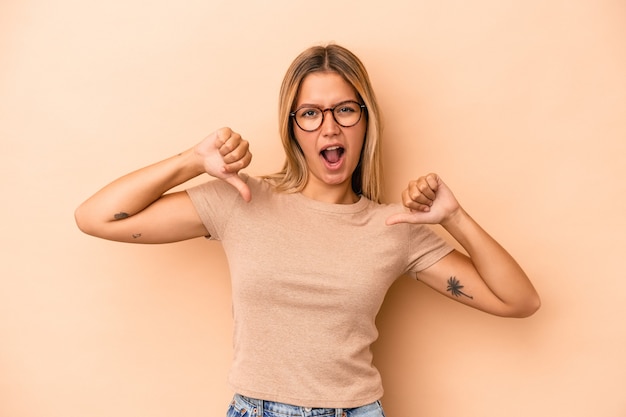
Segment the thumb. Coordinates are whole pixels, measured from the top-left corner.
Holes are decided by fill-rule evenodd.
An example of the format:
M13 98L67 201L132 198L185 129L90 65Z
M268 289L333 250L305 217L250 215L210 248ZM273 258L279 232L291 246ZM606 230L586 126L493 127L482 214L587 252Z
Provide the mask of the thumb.
M394 225L400 223L411 223L412 215L409 213L398 213L388 217L386 220L386 225Z
M397 213L390 216L386 219L386 225L393 225L401 223L419 224L422 223L431 223L427 217L429 213L427 212L413 211L407 212Z
M251 202L251 192L248 186L237 174L232 174L222 179L237 189L239 193L246 202Z

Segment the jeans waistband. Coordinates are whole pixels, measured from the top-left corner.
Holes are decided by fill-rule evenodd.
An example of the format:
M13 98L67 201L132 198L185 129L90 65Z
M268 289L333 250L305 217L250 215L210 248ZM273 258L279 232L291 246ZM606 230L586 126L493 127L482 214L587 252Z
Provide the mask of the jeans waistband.
M360 407L347 409L337 408L314 408L297 406L288 404L246 397L235 393L232 405L243 414L247 412L249 417L262 417L265 415L280 417L353 417L385 416L379 401Z

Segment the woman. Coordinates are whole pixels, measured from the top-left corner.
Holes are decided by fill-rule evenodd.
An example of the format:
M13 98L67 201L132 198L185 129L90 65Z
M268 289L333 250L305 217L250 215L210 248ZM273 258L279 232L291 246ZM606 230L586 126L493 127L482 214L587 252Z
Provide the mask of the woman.
M238 172L252 161L247 142L229 128L219 129L190 150L124 176L103 188L76 209L77 225L86 233L111 240L142 243L174 242L204 236L221 241L228 258L232 279L234 326L234 359L228 380L236 393L227 415L251 415L382 416L380 375L372 364L371 344L376 338L375 318L387 291L397 277L407 272L446 296L491 314L522 318L536 312L540 303L536 291L516 261L464 211L439 175L430 174L410 182L402 197L404 206L381 204L380 120L376 100L365 69L357 57L341 46L312 47L297 57L290 67L281 86L279 120L286 161L280 173L257 179ZM424 224L441 224L465 250L468 256L450 247ZM217 179L184 191L167 193L172 188L205 172Z

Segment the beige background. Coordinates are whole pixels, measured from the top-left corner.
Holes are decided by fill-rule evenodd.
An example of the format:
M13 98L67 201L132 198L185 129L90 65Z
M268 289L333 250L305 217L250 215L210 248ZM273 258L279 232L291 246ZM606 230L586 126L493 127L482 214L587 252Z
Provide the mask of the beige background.
M469 212L513 253L532 278L542 296L543 308L533 317L523 320L496 318L458 305L403 277L392 289L379 316L381 338L374 347L387 390L383 400L388 416L471 417L521 416L618 417L626 416L626 283L623 261L626 242L626 3L620 0L328 1L299 2L153 1L3 0L0 4L0 124L2 177L0 291L0 415L4 417L221 416L232 394L225 381L231 355L229 278L220 245L200 239L179 244L143 247L102 241L80 234L73 222L73 210L83 199L114 177L186 149L220 126L230 126L250 140L255 159L247 171L256 175L279 169L283 159L277 135L277 97L280 80L294 55L311 45L334 40L356 51L369 69L386 118L385 153L388 199L396 201L407 181L431 170L440 173Z

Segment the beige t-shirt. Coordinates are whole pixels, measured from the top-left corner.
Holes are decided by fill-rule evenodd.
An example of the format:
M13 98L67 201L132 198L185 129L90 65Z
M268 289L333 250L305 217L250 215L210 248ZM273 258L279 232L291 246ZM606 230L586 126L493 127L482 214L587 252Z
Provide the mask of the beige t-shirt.
M228 259L232 282L234 325L234 358L228 379L234 391L244 396L308 407L352 408L379 400L383 393L380 375L372 363L371 345L378 337L375 319L387 291L397 277L407 272L414 273L431 266L453 249L426 226L403 224L387 226L384 221L391 215L404 210L400 205L377 204L363 197L355 204L331 204L309 199L298 193L276 193L267 181L242 175L251 189L252 200L247 204L232 186L222 181L214 180L187 190L212 239L220 240Z

